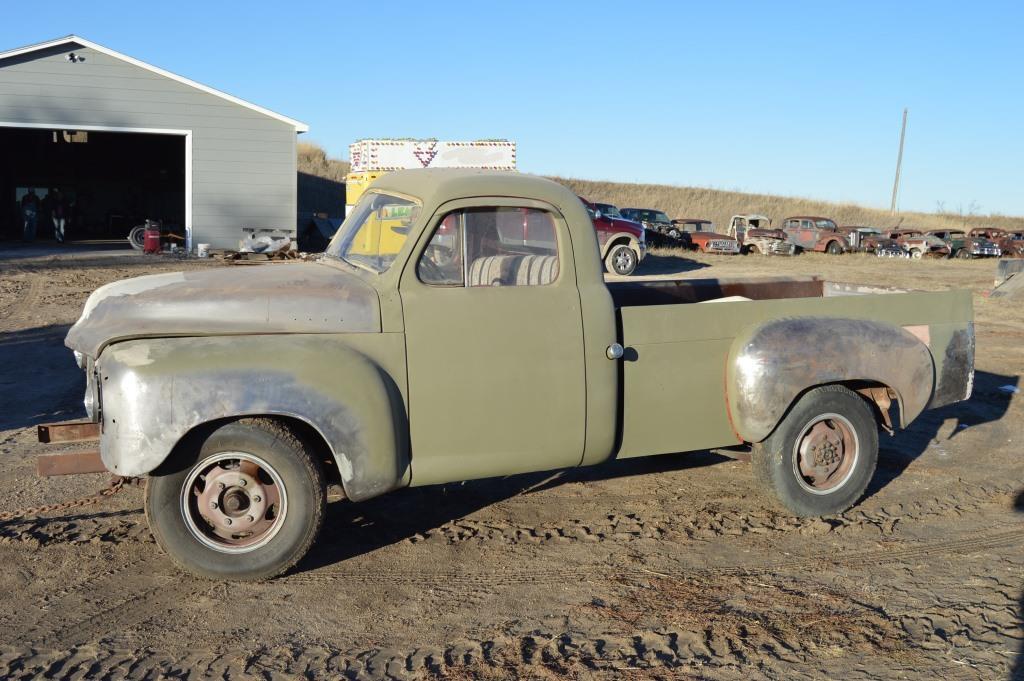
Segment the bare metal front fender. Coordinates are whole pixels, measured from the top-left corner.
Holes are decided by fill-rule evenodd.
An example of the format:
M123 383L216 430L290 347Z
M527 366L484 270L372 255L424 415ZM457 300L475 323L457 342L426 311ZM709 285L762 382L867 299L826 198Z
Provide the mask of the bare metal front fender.
M405 412L399 389L383 369L364 354L346 346L340 335L284 335L134 340L110 346L97 361L101 384L102 416L101 453L104 464L111 472L128 476L145 475L160 465L189 431L198 426L218 419L262 415L282 415L302 420L317 430L330 446L347 495L354 500L367 499L407 483L409 472Z
M758 443L770 434L793 402L803 391L818 385L848 381L867 381L881 383L897 394L902 422L905 426L924 410L932 395L935 372L932 356L928 347L910 332L891 324L866 320L806 317L776 320L752 327L736 339L731 349L727 370L728 405L734 429L742 440Z

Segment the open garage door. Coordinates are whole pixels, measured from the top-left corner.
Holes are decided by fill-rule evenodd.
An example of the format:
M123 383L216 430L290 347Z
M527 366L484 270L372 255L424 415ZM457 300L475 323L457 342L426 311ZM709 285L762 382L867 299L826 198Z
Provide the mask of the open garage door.
M37 203L37 239L54 239L56 226L53 214L63 215L66 240L117 239L126 237L132 228L148 219L160 220L184 234L187 214L187 136L181 134L9 127L0 127L0 238L21 239L23 234L25 204Z

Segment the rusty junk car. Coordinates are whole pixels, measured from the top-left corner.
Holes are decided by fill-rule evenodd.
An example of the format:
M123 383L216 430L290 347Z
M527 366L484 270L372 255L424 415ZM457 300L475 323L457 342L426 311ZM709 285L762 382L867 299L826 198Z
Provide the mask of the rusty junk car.
M1002 257L1008 257L1017 258L1024 257L1024 230L1007 230L1000 228L976 228L967 233L969 237L986 239L994 243L1000 248Z
M971 393L975 344L970 291L906 292L828 283L817 277L606 282L592 218L572 191L547 179L506 172L428 169L387 173L369 186L318 261L251 268L223 268L139 277L105 285L91 294L66 340L86 375L87 424L98 434L102 466L120 476L147 476L143 506L155 540L172 561L195 574L218 579L264 579L287 571L308 551L325 520L327 486L343 491L344 503L357 503L405 487L597 464L615 459L750 445L753 473L776 502L796 515L838 514L860 500L877 466L879 430L907 426L925 410L966 399ZM523 237L524 210L532 233Z
M835 222L829 218L814 216L795 216L786 218L783 222L782 228L790 242L794 244L799 250L822 252L832 255L840 255L850 250L850 245L845 234L841 232Z
M884 236L894 240L905 250L910 257L915 259L926 258L948 258L951 252L948 244L936 236L917 229L907 228L891 229L883 232Z
M865 226L841 226L840 231L844 233L852 251L874 254L879 257L902 258L909 257L909 255L896 240L886 235L881 229Z
M968 259L975 258L1000 257L1002 252L999 246L987 238L978 236L969 236L964 230L930 230L930 234L942 240L948 245L951 252L951 257Z
M688 237L690 248L706 253L734 255L739 254L740 248L738 241L733 237L716 232L713 223L709 220L693 218L672 219L672 225Z
M787 235L783 230L771 227L772 222L769 217L759 214L740 214L732 216L726 233L740 244L741 253L746 254L781 255L791 256L796 254L796 246L787 240Z

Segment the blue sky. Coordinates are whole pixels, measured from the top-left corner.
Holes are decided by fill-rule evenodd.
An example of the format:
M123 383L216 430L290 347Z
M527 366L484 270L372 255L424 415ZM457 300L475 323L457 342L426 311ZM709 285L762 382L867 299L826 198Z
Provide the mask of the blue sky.
M521 171L587 178L686 185L803 196L889 207L902 107L910 108L900 207L933 211L940 200L951 210L976 204L982 212L1024 213L1024 36L1024 3L865 2L711 3L597 2L200 2L169 3L47 3L22 7L18 20L0 22L0 50L73 33L306 122L312 127L306 137L345 158L349 142L362 137L508 138L517 141Z

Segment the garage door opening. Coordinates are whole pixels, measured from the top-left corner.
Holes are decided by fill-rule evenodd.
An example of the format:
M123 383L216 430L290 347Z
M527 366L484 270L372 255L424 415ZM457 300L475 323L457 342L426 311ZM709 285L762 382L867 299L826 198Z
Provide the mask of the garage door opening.
M191 140L182 134L168 134L11 127L0 128L0 207L0 238L11 240L23 238L26 205L37 204L36 240L54 240L57 226L55 218L63 214L65 240L123 239L136 226L148 219L163 221L165 229L171 228L184 235L187 211L187 146ZM36 198L25 199L31 192Z

